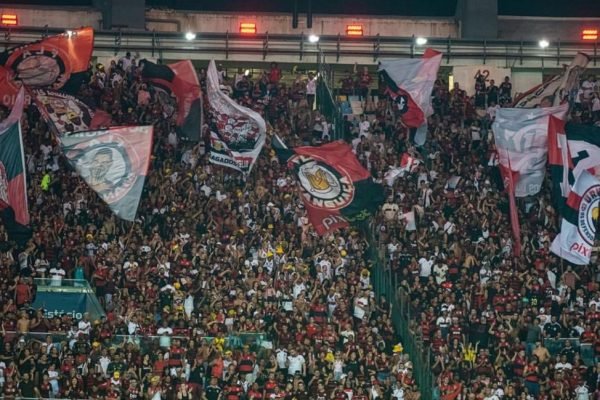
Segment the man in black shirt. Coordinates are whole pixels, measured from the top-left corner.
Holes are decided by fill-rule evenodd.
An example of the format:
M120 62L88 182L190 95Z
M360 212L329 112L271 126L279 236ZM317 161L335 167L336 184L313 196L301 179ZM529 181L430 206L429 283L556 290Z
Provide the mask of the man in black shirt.
M18 386L19 392L21 397L28 398L35 398L40 396L36 393L36 389L34 383L30 378L29 373L24 373L22 379Z
M218 385L217 379L213 377L212 379L211 377L210 385L206 388L205 393L205 399L208 400L221 400L221 394L222 390Z

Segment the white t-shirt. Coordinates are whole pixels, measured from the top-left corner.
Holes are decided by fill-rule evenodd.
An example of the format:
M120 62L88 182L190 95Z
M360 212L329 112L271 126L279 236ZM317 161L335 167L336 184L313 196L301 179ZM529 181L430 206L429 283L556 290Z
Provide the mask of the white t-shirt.
M286 367L286 361L288 357L288 354L286 350L282 349L277 349L276 352L276 357L279 370L280 369L282 369Z
M366 137L369 133L370 123L369 121L365 119L365 120L360 122L359 125L359 136L365 135Z
M354 312L353 314L355 318L362 319L366 313L366 310L368 306L368 299L364 297L359 297L356 301L354 305Z
M293 356L289 355L287 358L289 364L288 365L288 375L293 375L297 372L302 372L302 368L305 363L305 359L302 355L298 354L299 355Z
M316 78L314 78L308 80L306 86L306 94L309 95L315 95L316 93Z
M51 279L53 284L57 284L60 285L62 281L66 274L65 270L59 267L55 267L50 270Z
M419 272L419 276L422 278L427 278L431 275L434 262L433 260L429 260L425 258L421 258L418 262L420 267Z

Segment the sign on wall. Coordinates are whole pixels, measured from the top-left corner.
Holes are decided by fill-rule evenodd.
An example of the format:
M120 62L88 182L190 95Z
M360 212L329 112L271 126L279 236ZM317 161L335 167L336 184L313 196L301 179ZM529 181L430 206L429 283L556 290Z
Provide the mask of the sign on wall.
M502 68L491 65L470 65L466 66L453 66L453 79L455 83L459 83L461 89L465 90L470 96L475 94L475 81L477 76L482 75L486 79L486 88L491 84L491 80L494 80L496 86L499 86L506 76L511 77L511 69L507 68Z

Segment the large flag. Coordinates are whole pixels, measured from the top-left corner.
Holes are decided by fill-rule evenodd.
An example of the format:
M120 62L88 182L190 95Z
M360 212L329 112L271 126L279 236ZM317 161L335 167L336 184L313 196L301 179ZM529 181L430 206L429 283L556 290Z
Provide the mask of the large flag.
M190 60L182 61L173 64L165 65L156 64L146 60L141 60L140 65L142 68L142 77L151 82L157 91L160 98L165 108L169 108L171 95L175 96L177 103L177 125L182 136L194 141L200 141L203 122L202 97L201 90L197 74Z
M416 128L414 142L418 145L422 145L426 142L427 130L427 118L434 113L431 103L431 95L443 54L428 48L421 59L407 59L381 60L379 67L379 71L387 86L386 92L394 101L398 113L404 124L410 128Z
M219 142L219 147L210 151L210 162L230 167L245 173L250 172L265 142L266 134L266 125L264 119L256 112L240 105L221 91L215 61L211 60L207 72L207 93L209 104L209 112L211 116L211 131Z
M578 53L564 72L555 76L543 83L531 89L517 97L513 103L513 107L522 108L550 107L562 104L566 99L571 91L578 87L580 75L586 67L590 59L585 53Z
M111 116L102 110L94 110L78 99L68 94L48 89L34 89L30 91L32 99L46 122L60 139L65 134L93 130L110 127L112 124Z
M8 118L0 123L0 209L12 208L14 215L14 220L21 225L28 225L30 221L28 209L25 169L25 161L20 121L24 107L25 99L24 89L21 87L15 100L14 106Z
M552 176L554 201L561 213L572 186L578 177L583 171L587 171L596 176L600 176L600 128L592 125L583 125L570 122L565 124L565 122L556 118L551 118L550 123L548 143L548 159Z
M87 72L93 48L94 33L92 28L82 28L10 49L0 54L0 102L10 108L14 103L20 87L24 85L30 88L48 88L56 90L60 89L67 92L76 93L87 77Z
M496 118L492 126L499 159L499 164L510 170L518 173L518 178L514 184L514 192L517 197L523 197L537 194L541 187L545 173L548 149L548 129L550 116L554 116L560 119L564 119L568 110L568 104L555 107L530 109L512 108L501 108L497 111Z
M65 156L78 173L86 182L109 206L114 213L122 219L134 221L151 157L153 126L130 126L128 127L118 127L102 130L76 133L64 136L61 140L62 149Z
M309 219L318 234L322 235L340 228L347 227L351 223L366 220L383 203L384 197L383 186L374 182L370 174L359 162L353 153L352 148L342 141L335 141L319 147L306 146L289 149L273 144L281 160L287 163L288 167L294 170L303 202L308 212Z
M551 251L562 258L577 265L588 265L596 235L596 230L600 217L600 180L588 172L584 170L579 176L568 197L567 203L564 208L560 234L554 240L551 247Z

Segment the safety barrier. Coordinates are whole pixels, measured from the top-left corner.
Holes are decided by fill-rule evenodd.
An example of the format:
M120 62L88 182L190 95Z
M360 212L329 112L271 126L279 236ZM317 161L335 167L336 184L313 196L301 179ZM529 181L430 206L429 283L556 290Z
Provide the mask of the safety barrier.
M369 254L371 262L371 279L377 296L385 296L392 306L392 320L397 333L401 337L404 350L409 356L413 364L413 373L421 393L421 400L433 400L436 381L431 369L431 352L429 346L424 345L417 332L412 328L411 317L411 304L409 294L399 288L396 275L388 268L385 262L385 250L377 238L373 225L364 224L361 228L369 244Z
M106 345L113 346L123 346L129 343L136 345L143 351L169 346L173 340L180 340L184 346L189 341L193 339L198 343L205 341L209 343L213 343L217 337L209 336L200 336L194 337L173 335L169 336L163 335L114 335L102 342ZM224 341L222 345L223 349L238 349L247 344L254 351L258 351L261 347L268 346L267 336L265 332L235 332L223 337ZM49 336L54 344L59 344L64 343L68 344L71 340L77 340L65 333L59 332L30 332L26 334L21 334L15 331L6 331L5 340L8 341L18 338L27 341L35 340L41 342L46 342Z
M420 57L424 50L424 46L418 46L414 37L386 37L378 35L359 37L347 37L343 35L323 35L317 43L309 43L307 34L278 34L260 33L248 36L235 33L199 33L193 41L186 40L183 32L105 31L98 30L95 36L95 55L107 56L121 54L127 51L143 53L146 57L150 56L168 59L180 59L185 58L203 60L211 58L241 60L240 56L252 61L273 60L315 63L320 53L332 58L337 63L354 64L359 58L362 63L369 61L375 63L383 58ZM444 52L444 65L462 65L466 63L502 65L507 68L517 67L560 68L562 64L569 63L577 52L584 52L591 56L590 67L595 67L600 59L597 42L557 41L542 49L537 41L473 40L450 38L429 38L426 46ZM0 28L0 44L7 48L37 40L45 36L64 32L64 29L27 27Z

